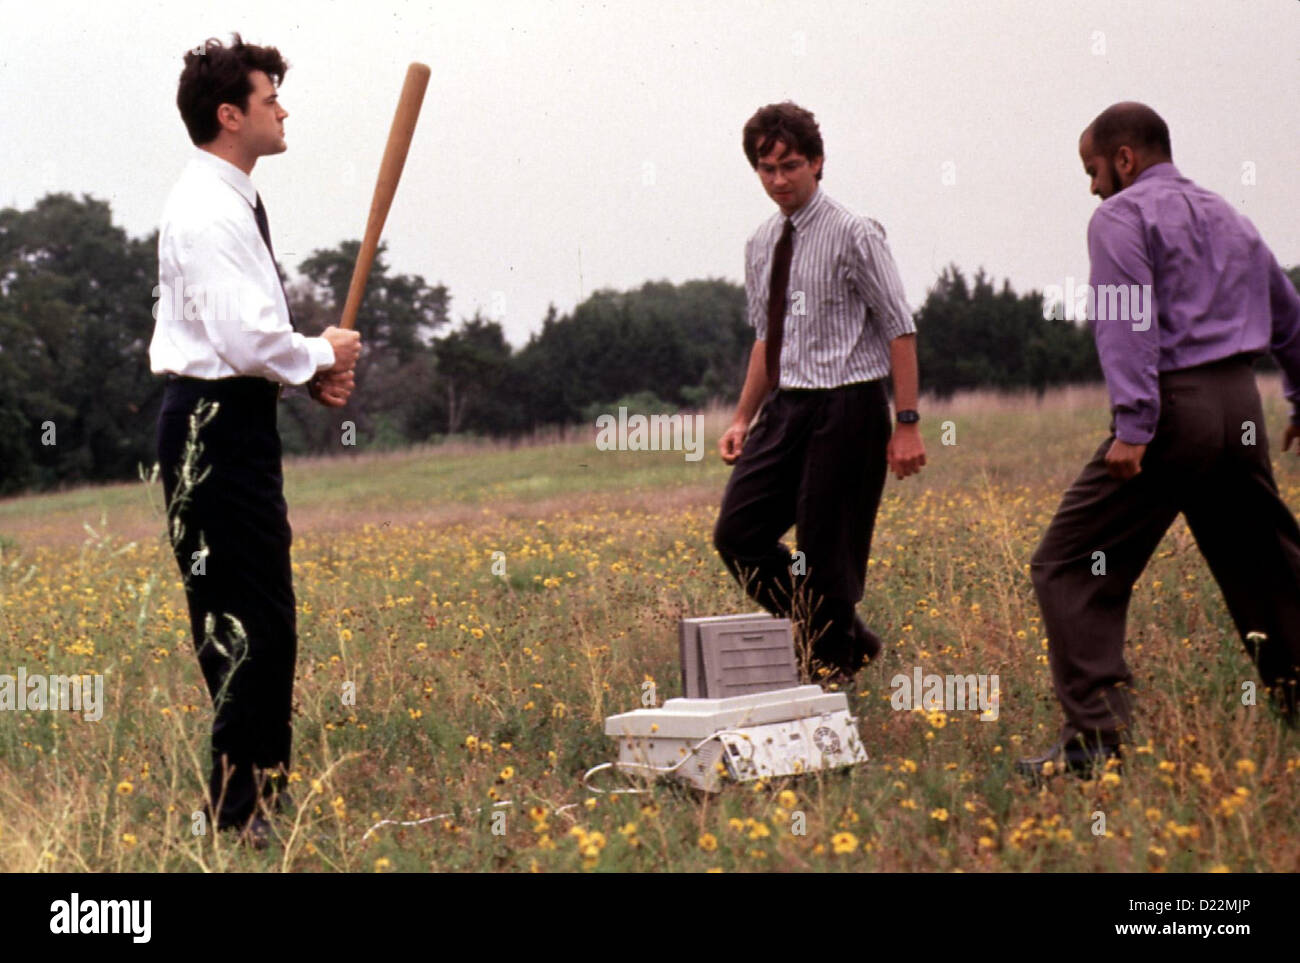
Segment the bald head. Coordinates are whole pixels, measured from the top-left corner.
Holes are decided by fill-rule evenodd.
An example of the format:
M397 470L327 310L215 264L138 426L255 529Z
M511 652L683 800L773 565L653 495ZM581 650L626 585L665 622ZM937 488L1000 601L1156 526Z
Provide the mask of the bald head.
M1162 118L1149 106L1136 102L1120 102L1109 107L1096 117L1083 133L1081 140L1090 136L1094 149L1105 158L1112 158L1121 147L1127 146L1147 163L1143 166L1172 160L1169 129Z
M1107 108L1080 134L1079 151L1085 170L1091 180L1091 192L1104 199L1130 186L1143 171L1152 166L1172 160L1168 127L1155 111L1146 105L1134 102L1121 102Z

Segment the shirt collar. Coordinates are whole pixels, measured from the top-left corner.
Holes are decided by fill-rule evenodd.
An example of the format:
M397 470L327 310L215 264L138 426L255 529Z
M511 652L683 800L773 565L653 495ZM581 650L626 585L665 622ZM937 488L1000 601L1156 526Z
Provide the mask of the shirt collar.
M1171 160L1167 161L1152 165L1144 170L1135 179L1133 183L1138 183L1149 178L1178 178L1182 176Z
M796 231L802 231L817 214L824 201L824 195L818 186L812 196L802 207L789 217Z
M195 147L195 160L207 168L240 193L252 207L256 208L257 192L249 176L229 162L204 149Z

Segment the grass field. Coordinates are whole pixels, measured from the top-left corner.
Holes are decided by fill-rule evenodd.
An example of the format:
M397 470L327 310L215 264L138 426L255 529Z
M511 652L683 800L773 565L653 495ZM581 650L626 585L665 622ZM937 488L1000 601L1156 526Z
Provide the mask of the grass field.
M1139 584L1130 610L1128 655L1139 684L1138 744L1122 773L1031 788L1010 772L1015 759L1050 742L1059 723L1027 562L1063 491L1106 433L1105 392L1081 388L1034 399L973 396L923 406L930 464L919 477L886 485L861 612L889 644L850 696L871 761L852 770L729 788L707 799L663 783L644 796L595 796L581 787L582 773L615 753L601 726L603 716L641 706L642 682L654 680L660 699L680 694L675 622L682 616L752 610L718 561L709 539L728 470L712 452L723 421L711 415L706 459L688 463L680 453L598 452L592 440L522 447L466 446L286 463L300 632L292 787L298 810L278 823L283 842L259 853L190 829L205 784L210 705L193 653L180 580L164 539L159 485L118 485L0 501L0 674L103 672L106 707L99 723L66 712L0 712L0 871L841 870L940 871L1294 871L1300 868L1300 736L1281 727L1265 704L1242 706L1242 683L1258 679L1233 631L1218 591L1181 520L1171 530ZM974 712L893 711L889 679L918 665L926 672L1000 675L1000 718L982 723ZM1280 488L1291 509L1300 511L1300 460L1274 455ZM1277 381L1262 380L1271 431L1279 436L1284 416ZM369 828L383 819L415 820L445 814L416 826ZM956 445L939 444L942 421L955 423ZM506 577L492 574L494 552L504 553ZM347 682L355 683L355 706L340 699Z

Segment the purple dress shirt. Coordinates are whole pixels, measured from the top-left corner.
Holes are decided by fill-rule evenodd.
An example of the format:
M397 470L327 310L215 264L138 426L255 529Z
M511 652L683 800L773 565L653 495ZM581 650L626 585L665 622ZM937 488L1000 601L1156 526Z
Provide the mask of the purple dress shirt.
M1114 414L1116 438L1131 445L1148 444L1155 434L1160 408L1158 373L1202 365L1244 352L1272 352L1282 370L1285 395L1292 405L1292 420L1300 418L1300 296L1250 222L1221 197L1183 177L1170 161L1146 168L1131 185L1101 202L1087 227L1091 272L1090 319Z

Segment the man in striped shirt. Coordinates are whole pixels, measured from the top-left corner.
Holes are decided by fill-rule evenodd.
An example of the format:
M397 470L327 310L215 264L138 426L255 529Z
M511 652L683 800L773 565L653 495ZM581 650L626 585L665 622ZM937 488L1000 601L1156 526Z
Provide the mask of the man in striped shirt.
M916 413L918 385L914 323L881 225L851 212L820 190L824 155L819 128L812 113L789 102L762 107L744 126L743 148L764 189L780 209L751 236L746 247L746 289L749 319L757 332L734 421L718 442L723 461L736 465L727 486L714 535L715 546L730 571L761 606L801 624L814 674L830 684L848 684L864 662L880 654L881 641L854 612L862 596L874 522L888 467L901 479L917 472L926 461ZM892 435L885 379L891 375L899 427ZM793 555L780 539L795 524L799 549Z

